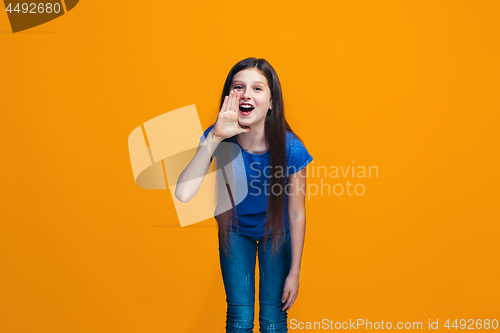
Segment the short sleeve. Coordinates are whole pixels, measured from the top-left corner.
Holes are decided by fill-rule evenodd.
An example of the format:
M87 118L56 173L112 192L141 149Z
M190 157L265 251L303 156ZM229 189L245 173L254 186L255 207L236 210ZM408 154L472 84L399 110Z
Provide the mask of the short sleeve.
M308 165L313 159L313 158L309 153L303 143L297 139L295 139L291 150L291 159L289 167L289 174L293 174L300 171Z
M205 141L206 136L207 137L214 125L212 125L207 129L206 129L204 133L200 138L201 141Z

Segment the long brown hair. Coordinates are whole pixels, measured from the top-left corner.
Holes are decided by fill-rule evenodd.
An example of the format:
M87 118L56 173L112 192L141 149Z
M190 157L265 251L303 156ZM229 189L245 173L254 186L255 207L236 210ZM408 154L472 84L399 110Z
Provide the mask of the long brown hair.
M221 97L219 110L222 108L225 96L229 95L231 83L236 73L249 68L257 69L266 78L271 91L272 109L268 110L265 121L265 138L269 148L270 162L270 187L268 205L266 217L264 243L265 245L272 227L272 253L275 254L281 246L285 236L285 195L286 175L281 171L286 170L287 165L286 146L286 131L294 133L285 118L284 111L284 106L281 85L277 73L267 60L251 57L240 61L231 68L225 82ZM233 196L228 175L224 174L224 179L217 183L216 195L217 199L227 196L228 192L232 208L220 213L216 211L216 219L219 225L219 235L223 251L227 255L227 230L232 230L232 222L234 221L239 231L236 207L233 200ZM214 165L216 170L221 169L231 161L228 153L229 149L220 147L227 147L231 144L218 146ZM281 189L279 195L275 194L273 190L275 183ZM222 142L230 142L233 138L227 138ZM225 153L220 151L225 149Z

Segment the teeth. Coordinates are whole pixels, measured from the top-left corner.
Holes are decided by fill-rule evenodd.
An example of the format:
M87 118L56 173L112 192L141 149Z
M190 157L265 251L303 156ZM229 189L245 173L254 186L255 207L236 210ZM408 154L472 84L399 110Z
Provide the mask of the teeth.
M242 108L249 108L247 109L254 108L252 106L248 105L241 105Z

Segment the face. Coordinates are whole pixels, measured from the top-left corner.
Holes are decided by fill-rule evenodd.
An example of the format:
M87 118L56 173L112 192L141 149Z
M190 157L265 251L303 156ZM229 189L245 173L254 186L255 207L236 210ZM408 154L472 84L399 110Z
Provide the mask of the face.
M246 69L237 73L233 78L230 89L240 92L239 110L238 111L240 125L254 127L264 126L264 124L268 109L272 108L271 91L267 83L267 79L257 69Z

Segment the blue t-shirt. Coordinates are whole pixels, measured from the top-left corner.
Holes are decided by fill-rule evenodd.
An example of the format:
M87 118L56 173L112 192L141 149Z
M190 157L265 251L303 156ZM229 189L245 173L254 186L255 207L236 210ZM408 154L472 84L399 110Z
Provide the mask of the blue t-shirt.
M244 169L238 170L238 164L233 164L236 172L245 172L246 174L248 193L243 200L236 205L239 229L239 233L244 235L261 237L265 235L265 223L268 205L269 192L271 192L270 183L270 168L269 151L262 154L253 154L246 151L240 146L234 136L231 141L239 145L244 163ZM306 167L313 159L305 147L295 134L287 131L286 135L287 157L287 166L283 172L286 176L286 184L288 184L288 175L296 173ZM289 232L288 201L287 188L285 188L285 203L284 207L285 227L285 231ZM215 125L211 125L199 139L203 141ZM276 188L272 192L279 195L280 189ZM232 227L236 226L234 218Z

